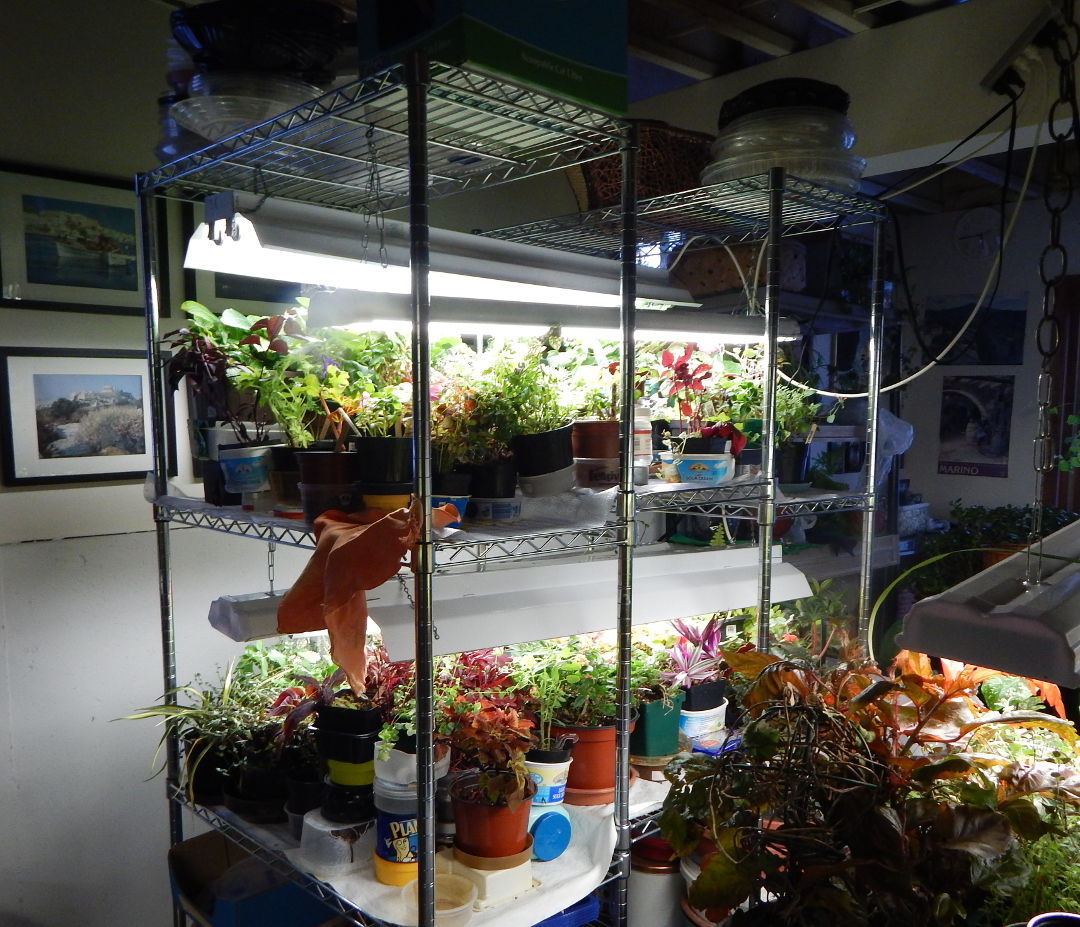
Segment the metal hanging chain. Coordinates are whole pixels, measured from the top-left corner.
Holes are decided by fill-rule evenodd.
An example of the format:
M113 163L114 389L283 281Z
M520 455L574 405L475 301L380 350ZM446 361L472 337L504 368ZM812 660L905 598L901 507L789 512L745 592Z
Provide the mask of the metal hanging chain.
M373 219L379 236L378 259L382 267L388 267L388 259L385 241L385 220L382 204L381 175L378 158L379 154L375 140L376 125L371 123L365 133L369 165L368 176L368 192L371 196L369 204L364 207L364 230L362 238L362 260L367 260L370 226Z
M1080 109L1078 105L1074 73L1080 50L1080 32L1074 20L1074 0L1062 0L1063 20L1051 26L1046 33L1048 43L1059 70L1059 92L1048 113L1049 132L1053 143L1043 194L1044 204L1050 219L1050 239L1039 257L1039 275L1043 287L1042 312L1036 330L1036 345L1041 357L1040 372L1037 379L1037 434L1034 442L1033 461L1036 478L1027 556L1026 584L1038 585L1042 578L1043 492L1046 474L1057 468L1057 455L1051 427L1054 388L1052 367L1054 357L1060 345L1061 328L1054 297L1056 287L1065 279L1068 268L1068 253L1061 236L1063 215L1073 200L1075 166L1080 137ZM1061 118L1067 122L1066 128L1060 131L1055 124Z
M275 594L275 565L276 541L269 541L267 549L267 571L269 587L269 593Z
M415 603L409 583L407 574L400 572L396 574L396 578L401 588L403 593L411 608L415 609ZM432 623L432 633L433 639L438 640L439 636L437 627Z

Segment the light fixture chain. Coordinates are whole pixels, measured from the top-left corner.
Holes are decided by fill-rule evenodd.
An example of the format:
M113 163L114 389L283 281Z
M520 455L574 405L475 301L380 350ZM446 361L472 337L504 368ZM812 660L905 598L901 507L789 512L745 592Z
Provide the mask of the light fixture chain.
M381 175L378 159L379 154L375 140L375 126L372 122L366 133L369 161L369 191L372 195L374 219L379 238L378 260L383 268L388 267L388 259L385 238L385 219L382 202ZM370 208L367 214L369 221L373 213Z
M1080 118L1074 74L1080 50L1080 33L1074 20L1074 0L1064 0L1062 6L1063 20L1053 32L1049 40L1053 57L1059 69L1059 95L1048 111L1049 132L1053 144L1043 191L1044 205L1049 217L1049 241L1042 251L1039 261L1039 275L1043 286L1042 311L1036 330L1036 345L1041 357L1041 367L1037 382L1037 433L1034 444L1035 493L1032 507L1026 580L1029 585L1041 583L1042 557L1032 555L1032 547L1040 554L1043 523L1043 491L1046 474L1053 471L1058 464L1051 424L1055 411L1052 406L1054 392L1053 361L1061 342L1060 320L1056 312L1055 289L1065 279L1068 269L1068 251L1062 240L1063 215L1071 204L1074 192L1073 168ZM1058 130L1059 112L1067 126L1062 130Z

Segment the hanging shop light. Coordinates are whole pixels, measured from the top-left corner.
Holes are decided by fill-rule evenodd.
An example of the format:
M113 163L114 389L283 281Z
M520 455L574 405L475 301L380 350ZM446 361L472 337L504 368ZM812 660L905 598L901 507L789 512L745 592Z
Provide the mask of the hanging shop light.
M610 592L617 576L615 559L592 559L541 564L524 571L488 566L482 570L440 575L432 608L438 632L434 645L436 656L484 647L490 641L492 622L498 622L500 638L506 644L599 631L615 627L617 604ZM634 559L633 624L705 615L758 604L760 565L758 548L708 549L674 552L665 547L639 549ZM367 595L369 616L378 624L392 660L413 659L414 616L409 579L403 584L394 579ZM772 599L777 602L811 595L809 583L798 569L780 559L780 546L773 546Z
M1075 688L1080 687L1080 605L1074 597L1080 590L1080 520L1046 537L1030 551L1019 552L939 594L917 602L909 612L895 641L902 647ZM1040 575L1034 581L1029 579L1032 558L1036 560Z
M524 336L540 333L557 324L568 337L617 339L621 322L616 308L598 307L590 310L584 319L577 306L546 304L531 306L527 314L522 314L520 304L485 299L461 300L432 296L430 330L436 333L459 333L467 331ZM635 339L641 341L692 341L704 343L712 341L728 344L749 344L761 342L765 335L764 317L677 308L659 311L638 308L635 320ZM308 321L313 327L348 326L366 330L407 332L411 330L411 310L408 297L400 294L375 294L343 289L311 294ZM799 325L793 320L782 317L779 321L779 341L792 340L800 337Z
M411 288L408 223L289 201L227 193L208 198L204 206L205 218L188 241L185 267L371 293L408 295ZM471 301L488 300L517 304L573 306L579 308L617 308L620 304L620 266L617 261L536 247L447 230L430 229L430 295ZM670 283L666 272L642 267L637 276L638 307L697 306L686 291Z

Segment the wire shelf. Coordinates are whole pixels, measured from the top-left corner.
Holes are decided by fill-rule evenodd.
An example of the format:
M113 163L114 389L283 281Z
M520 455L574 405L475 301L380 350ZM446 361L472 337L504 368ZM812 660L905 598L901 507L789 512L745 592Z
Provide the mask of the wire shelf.
M404 66L399 65L331 91L318 98L138 177L137 190L196 201L226 189L351 210L379 211L406 205L408 190L408 114ZM432 62L428 99L430 196L437 197L480 186L489 186L619 152L627 129L613 117L487 76Z
M660 512L676 514L693 514L719 517L756 519L765 484L758 482L689 489L653 489L637 494L637 511L642 512ZM776 503L776 516L781 517L865 510L874 496L862 493L840 495L800 496Z
M627 533L621 525L612 524L570 530L566 529L498 538L487 538L481 541L441 542L435 544L435 566L437 571L468 564L495 563L526 558L530 560L569 553L596 553L614 551L625 542Z
M357 927L394 927L362 912L326 884L297 868L282 851L269 846L257 836L215 812L213 808L189 802L182 788L171 789L171 799L180 804L276 873L287 878L320 900L336 913L341 915Z
M596 526L561 528L537 532L477 537L468 536L460 540L435 542L435 563L437 571L461 566L517 560L534 560L567 553L598 553L612 551L625 542L627 531L616 523ZM245 512L234 507L214 507L200 501L165 497L157 501L158 510L166 520L238 536L303 548L314 549L316 539L306 523L262 514Z
M768 176L764 174L647 199L638 203L637 225L639 248L682 246L697 248L763 240L767 236L769 207ZM621 245L620 208L608 207L483 233L489 237L613 259L618 259ZM782 236L800 235L826 227L848 227L876 222L885 217L885 206L872 199L826 188L790 175L785 180L782 220Z
M675 514L734 515L747 512L756 516L757 506L764 488L764 482L740 482L725 485L691 488L667 489L665 484L648 486L645 490L639 489L636 496L636 507L638 512L665 512Z
M315 548L314 537L305 522L246 512L228 507L214 507L200 501L165 497L157 500L156 505L161 516L170 521L239 536L304 548Z

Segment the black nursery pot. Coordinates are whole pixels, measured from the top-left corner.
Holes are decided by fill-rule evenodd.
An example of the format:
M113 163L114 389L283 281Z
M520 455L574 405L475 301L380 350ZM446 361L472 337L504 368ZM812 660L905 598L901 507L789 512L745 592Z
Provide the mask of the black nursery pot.
M357 479L363 483L384 484L406 483L411 484L413 480L413 441L411 437L399 437L391 436L379 437L357 436L350 439L350 445L354 448L359 461L359 470Z
M358 455L349 451L338 452L330 450L306 450L297 452L295 456L301 483L312 485L346 485L354 483L359 479L360 463Z
M556 472L574 465L574 459L571 435L572 425L568 423L563 427L540 433L516 436L511 439L518 475L528 477Z
M363 708L345 707L330 705L317 705L316 710L317 727L320 732L337 732L353 735L377 733L381 729L383 721L383 713L380 707Z
M775 458L775 468L778 481L782 484L796 484L805 482L809 468L811 448L811 444L803 442L786 442L777 446Z
M225 784L224 795L224 803L227 808L251 823L259 824L280 822L285 820L284 804L288 795L285 776L277 770L253 770L244 775L242 783L232 778Z
M457 497L468 495L472 478L470 473L453 470L451 471L438 471L434 473L432 478L433 494L442 496Z
M302 814L322 805L326 786L322 775L318 774L311 778L303 778L290 776L286 778L287 795L286 810L294 814Z
M532 762L550 764L564 763L571 758L573 749L573 744L563 749L545 749L533 748L528 751L525 758L527 762Z
M349 734L331 730L316 730L315 734L318 751L326 760L346 763L359 764L368 763L374 760L377 737L377 732L362 734Z
M516 490L516 470L513 460L490 464L467 465L463 468L470 474L469 494L478 498L513 498Z
M681 708L686 711L702 711L718 707L727 696L728 688L727 683L722 680L706 682L700 682L688 687L682 687L686 696Z
M693 436L686 439L683 445L682 454L718 454L727 453L729 439L710 437Z
M327 820L337 823L354 824L374 819L376 815L372 786L344 786L328 782L320 811L321 815Z

